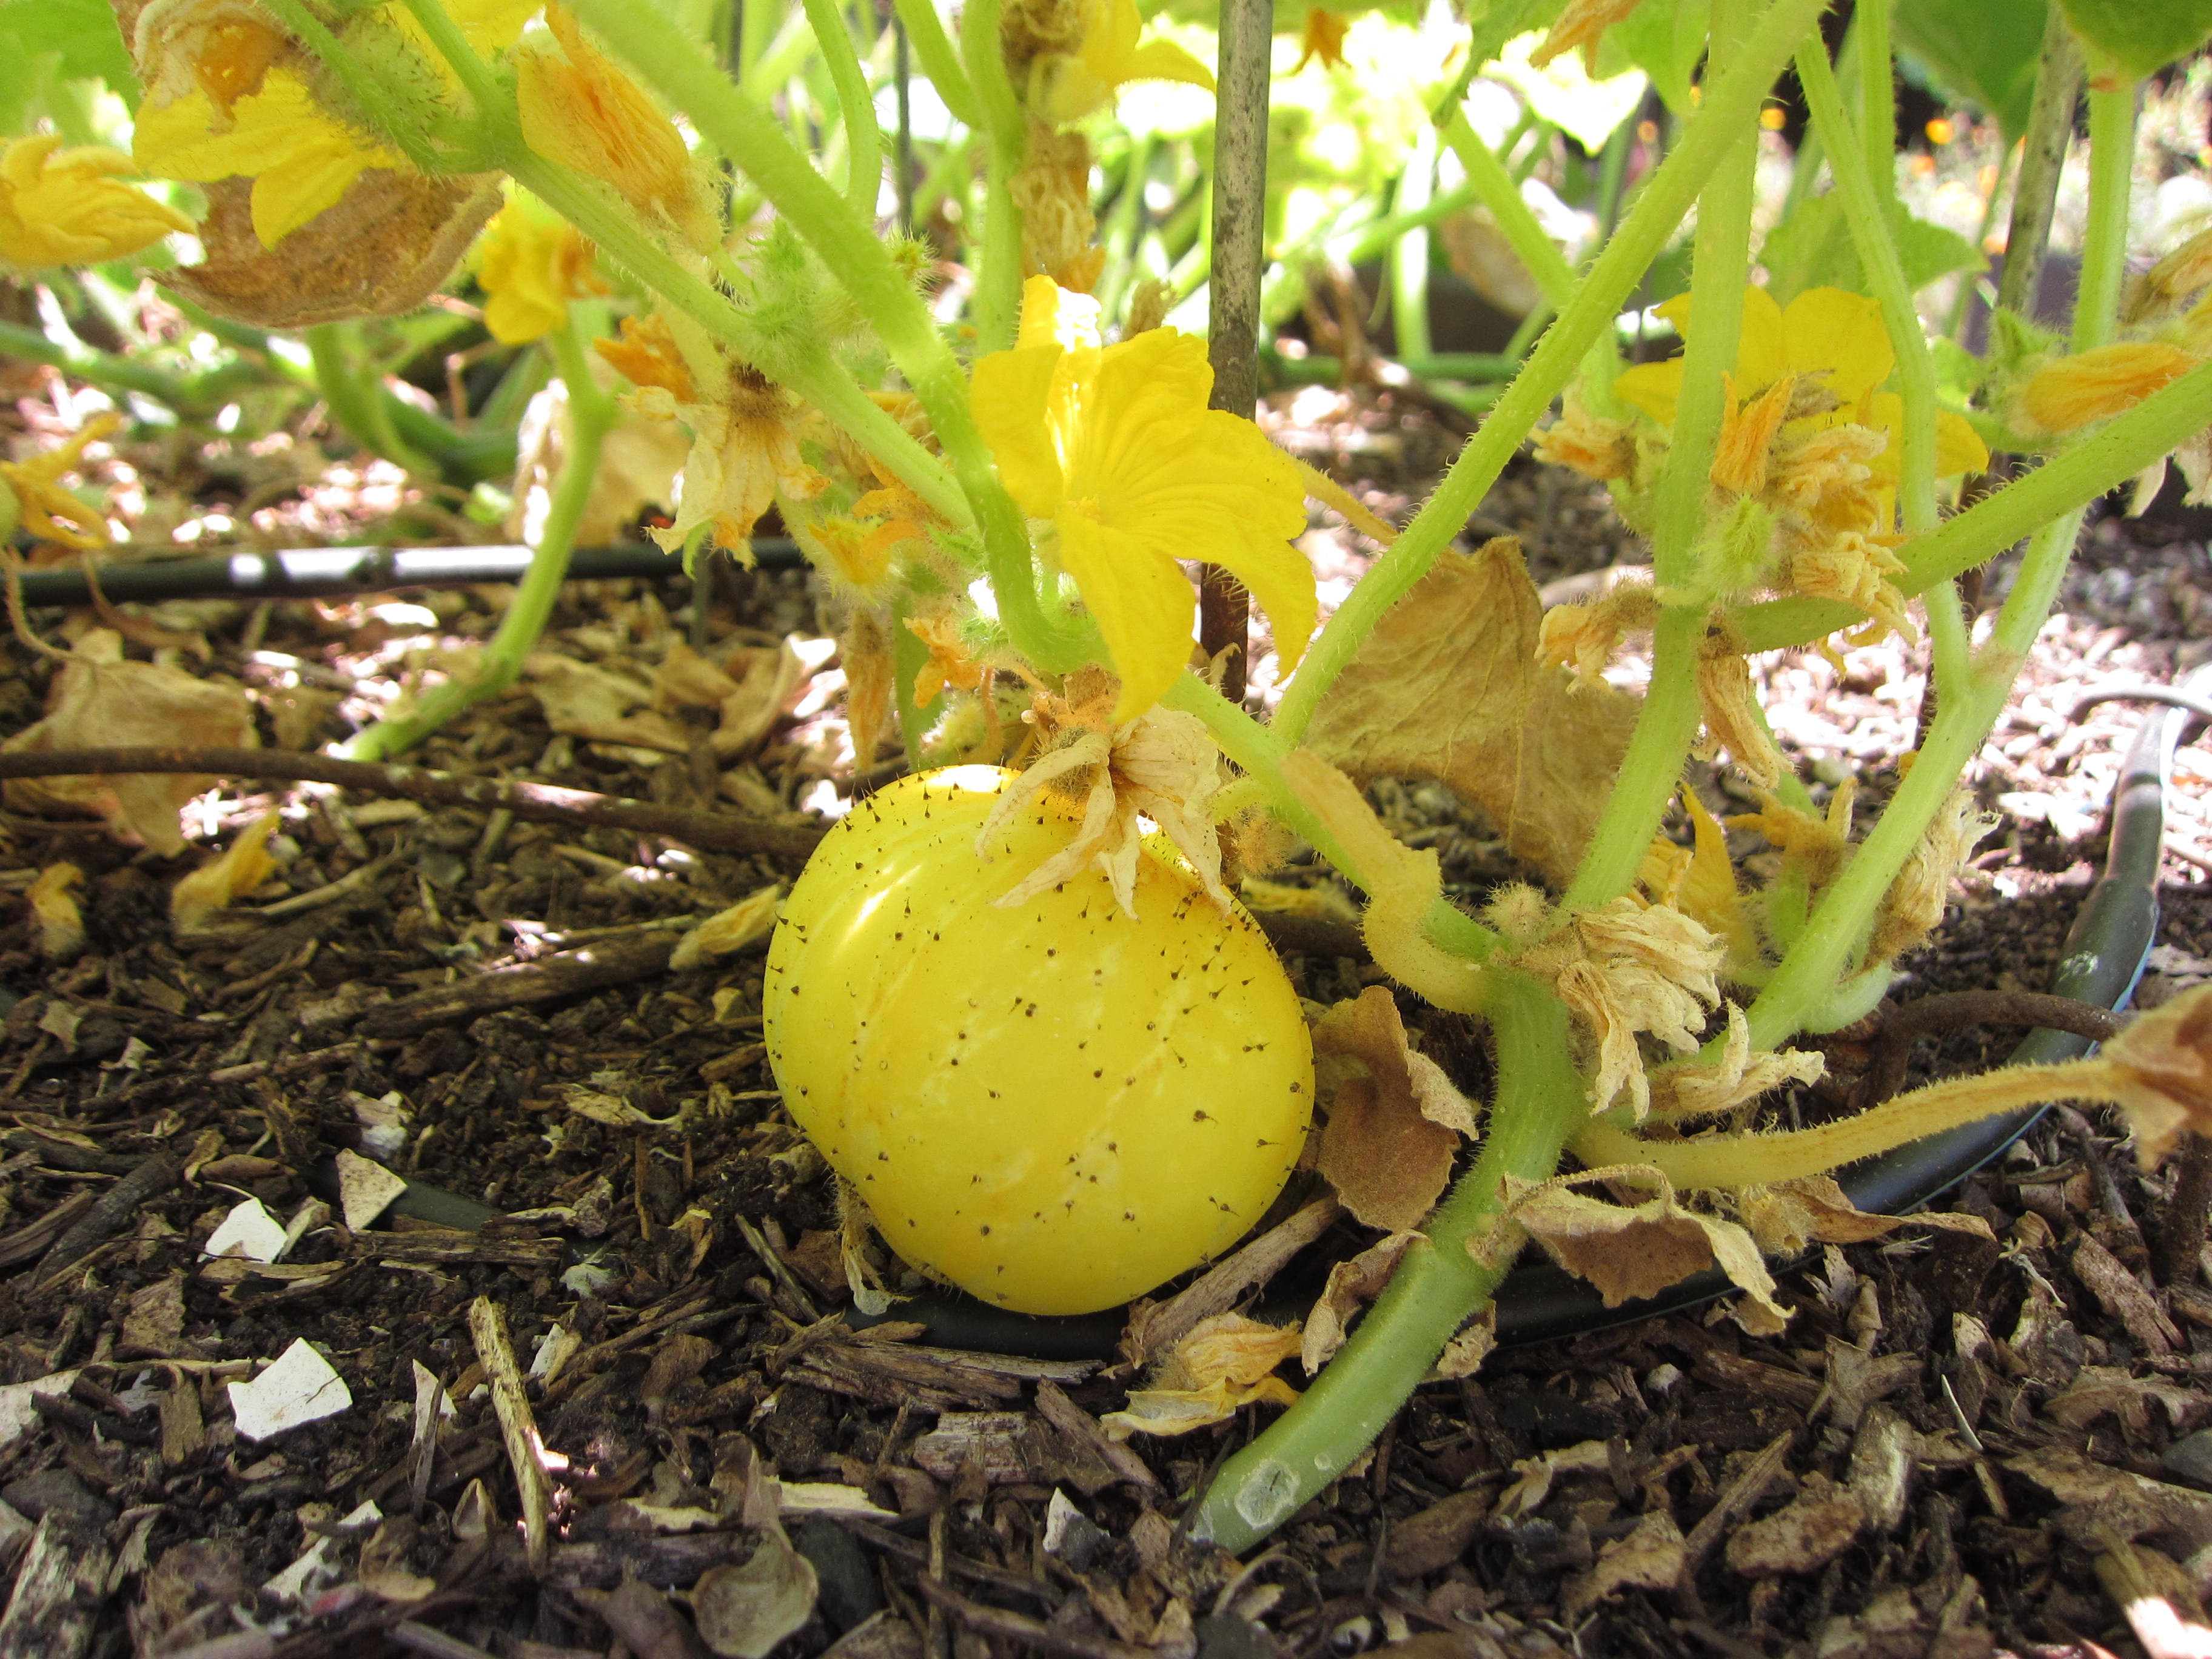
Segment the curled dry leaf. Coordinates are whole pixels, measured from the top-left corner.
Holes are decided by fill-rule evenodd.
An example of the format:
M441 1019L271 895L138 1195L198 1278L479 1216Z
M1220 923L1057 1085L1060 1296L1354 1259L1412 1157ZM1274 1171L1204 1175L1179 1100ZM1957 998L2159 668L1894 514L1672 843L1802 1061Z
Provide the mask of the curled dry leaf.
M796 690L827 657L830 641L801 641L794 635L773 647L746 647L726 655L720 664L679 641L672 641L665 659L654 674L653 699L656 708L686 707L715 710L721 722L708 741L717 757L725 760L750 748L768 732L788 706Z
M1448 1342L1425 1381L1450 1381L1474 1375L1497 1343L1497 1305L1494 1300L1486 1303L1481 1313Z
M122 659L120 637L109 629L92 629L80 640L52 682L46 717L0 744L6 752L33 752L98 747L240 747L257 743L249 702L240 690L223 683L196 679L174 669ZM178 817L183 805L216 781L202 775L132 775L11 780L4 787L4 799L19 811L57 810L98 813L118 836L173 857L185 846Z
M276 860L267 852L267 842L281 822L281 814L271 811L247 827L220 857L181 878L171 891L172 929L179 935L189 935L213 914L256 890L276 869Z
M2194 988L2156 1009L2137 1015L2123 1031L2105 1044L2099 1059L2118 1083L2117 1096L2136 1130L2139 1157L2148 1168L2166 1152L2180 1130L2212 1134L2212 984Z
M1581 1173L1574 1180L1612 1176L1660 1186L1659 1196L1635 1206L1607 1203L1574 1191L1561 1180L1530 1185L1508 1180L1507 1212L1511 1221L1537 1240L1559 1265L1597 1286L1607 1308L1649 1297L1715 1264L1771 1319L1786 1319L1789 1312L1772 1299L1775 1285L1757 1244L1743 1225L1683 1208L1656 1170L1629 1167Z
M1449 553L1387 613L1320 705L1304 743L1362 782L1380 776L1420 777L1443 783L1501 825L1510 850L1562 886L1570 879L1615 781L1635 718L1637 700L1603 684L1577 691L1565 669L1538 663L1542 605L1515 539L1500 537L1468 556Z
M752 1556L741 1566L718 1565L703 1573L690 1595L699 1633L714 1652L729 1659L762 1659L784 1638L802 1626L811 1614L818 1591L815 1567L789 1544L780 1525L770 1522Z
M590 545L620 540L643 509L667 510L673 503L675 476L688 453L689 440L677 422L646 417L624 406L603 440L591 491L574 533L575 544ZM530 400L518 430L519 459L513 506L506 524L507 532L534 546L538 544L550 506L554 482L559 477L572 437L566 385L556 379ZM617 378L594 356L594 377L605 390L615 384Z
M1904 1224L1905 1218L1872 1215L1857 1210L1833 1177L1825 1175L1739 1190L1732 1198L1737 1216L1765 1253L1792 1256L1813 1243L1854 1243L1883 1237Z
M1035 763L1005 793L976 837L981 855L999 828L1043 790L1079 797L1082 819L1069 845L1011 888L996 903L1012 907L1092 867L1106 876L1123 911L1134 917L1134 887L1143 830L1139 813L1153 820L1181 851L1212 901L1226 912L1231 902L1220 878L1220 851L1209 805L1221 785L1219 756L1202 722L1191 714L1157 709L1110 730L1087 730Z
M782 886L771 883L687 932L678 942L669 963L671 970L680 971L702 965L708 958L728 955L767 937L775 926Z
M52 961L68 961L82 953L87 940L82 914L71 891L82 881L83 873L79 866L64 861L44 868L25 894L38 926L41 953Z
M693 736L680 722L641 707L653 698L653 690L608 669L550 653L534 653L525 663L533 690L550 728L588 739L676 754L688 753Z
M445 282L475 235L503 202L496 173L434 178L381 168L362 171L342 200L268 247L262 244L252 223L252 180L239 176L206 184L209 211L198 231L205 255L201 264L166 272L169 284L217 315L264 328L295 328L362 317L398 314L421 305Z
M1273 1372L1282 1362L1301 1352L1300 1326L1273 1327L1231 1312L1201 1320L1165 1354L1146 1389L1133 1390L1124 1410L1105 1415L1100 1420L1109 1438L1120 1441L1138 1431L1161 1436L1181 1434L1228 1420L1241 1406L1257 1403L1292 1404L1298 1395Z
M1417 1232L1395 1232L1353 1257L1332 1267L1322 1293L1307 1316L1300 1354L1301 1364L1309 1376L1316 1374L1344 1343L1351 1319L1359 1307L1376 1297L1388 1283L1407 1249L1421 1237Z
M1477 1133L1471 1107L1435 1062L1411 1050L1392 993L1378 985L1328 1010L1313 1027L1317 1089L1329 1115L1319 1142L1318 1165L1353 1215L1364 1224L1395 1231L1415 1227L1431 1208L1446 1184L1462 1138Z
M1654 1073L1650 1079L1650 1114L1668 1120L1729 1112L1785 1082L1810 1083L1825 1073L1825 1059L1818 1051L1751 1051L1747 1017L1736 1004L1727 1005L1728 1032L1722 1054L1711 1062L1698 1059L1673 1064Z

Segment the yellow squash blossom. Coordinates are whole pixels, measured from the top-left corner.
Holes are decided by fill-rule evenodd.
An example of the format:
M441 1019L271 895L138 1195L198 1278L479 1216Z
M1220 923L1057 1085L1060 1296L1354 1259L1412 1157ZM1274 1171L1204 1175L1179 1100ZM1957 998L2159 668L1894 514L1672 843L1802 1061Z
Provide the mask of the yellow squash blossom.
M2202 361L2197 355L2165 341L2118 342L2059 359L2039 370L2027 386L2023 405L2034 424L2051 432L2065 432L2121 412L2187 373Z
M1894 368L1895 354L1875 300L1831 287L1808 289L1782 307L1763 288L1747 289L1737 358L1730 380L1730 422L1752 417L1753 404L1781 382L1791 380L1790 417L1775 429L1805 434L1849 422L1887 430L1891 443L1873 465L1876 477L1894 480L1901 401L1876 391ZM1672 428L1683 374L1683 358L1633 366L1615 380L1615 392L1661 425ZM1938 476L1946 477L1986 465L1987 451L1964 418L1946 410L1938 413ZM1688 295L1683 294L1657 308L1687 338L1693 323ZM1742 464L1743 457L1724 454L1722 461Z
M1059 556L1099 624L1123 688L1114 720L1133 719L1161 697L1189 659L1194 593L1176 560L1202 560L1224 567L1249 586L1271 619L1278 650L1286 669L1302 654L1317 617L1314 574L1289 540L1304 529L1304 489L1297 467L1249 422L1206 406L1213 379L1202 340L1171 329L1157 329L1107 348L1099 343L1097 303L1060 292L1048 277L1031 276L1025 288L1020 331L1014 349L988 355L974 368L974 411L1007 489L1028 515L1056 526Z
M0 153L0 258L23 270L52 265L93 264L135 253L173 231L191 231L194 222L182 213L118 181L115 176L139 171L131 155L104 145L64 149L58 136L35 135L11 140Z
M119 416L105 412L94 417L61 445L21 462L0 462L0 495L11 495L19 526L32 535L82 550L105 547L111 539L106 521L100 512L72 494L61 482L63 476L79 468L85 447L111 434L121 423Z
M605 289L592 276L592 246L570 226L531 200L514 194L484 229L477 275L488 296L483 313L487 328L501 343L520 344L536 340L562 325L568 300Z
M1164 40L1140 41L1143 23L1134 0L1079 0L1081 38L1073 54L1042 57L1033 64L1030 107L1054 125L1066 125L1111 104L1121 86L1144 80L1179 82L1213 89L1213 77L1202 64L1180 46Z
M547 7L547 19L560 51L526 49L518 55L517 93L523 137L536 153L609 184L632 206L659 213L696 247L704 252L716 236L693 161L679 134L648 94L586 39L573 16L558 3Z
M399 152L364 138L326 112L302 76L290 68L271 68L263 75L258 90L234 98L227 121L211 94L198 89L159 107L143 106L134 137L134 155L144 170L161 176L208 183L234 175L253 179L251 207L254 235L268 248L340 201L361 173L370 167L409 168Z

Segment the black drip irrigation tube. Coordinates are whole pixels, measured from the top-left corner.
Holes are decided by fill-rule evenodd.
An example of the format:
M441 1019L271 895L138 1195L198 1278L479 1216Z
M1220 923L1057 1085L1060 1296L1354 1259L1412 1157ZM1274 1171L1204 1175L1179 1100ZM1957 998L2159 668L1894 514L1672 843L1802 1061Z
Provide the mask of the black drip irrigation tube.
M102 561L96 570L101 595L112 602L156 603L168 599L229 598L248 602L283 599L339 598L402 589L520 581L533 556L527 546L507 544L416 548L370 545L258 551L238 550L202 556L154 559L120 563ZM647 542L577 548L571 555L567 580L668 580L684 574L683 559ZM82 606L92 603L91 586L81 567L27 570L21 576L22 600L32 607ZM771 570L799 568L805 562L797 544L787 539L763 537L751 543L757 566Z

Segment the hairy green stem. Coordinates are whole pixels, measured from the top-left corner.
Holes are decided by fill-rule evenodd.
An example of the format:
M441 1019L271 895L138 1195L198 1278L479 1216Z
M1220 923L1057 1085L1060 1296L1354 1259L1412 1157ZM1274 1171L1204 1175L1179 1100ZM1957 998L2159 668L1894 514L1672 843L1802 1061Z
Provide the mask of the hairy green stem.
M1425 227L1409 228L1398 238L1390 252L1392 312L1397 345L1402 356L1427 356L1431 349L1429 306L1431 242ZM1418 212L1433 196L1436 184L1437 136L1433 127L1424 126L1416 132L1414 149L1407 157L1390 206L1394 215L1409 215ZM1217 193L1216 210L1232 198L1228 191Z
M357 443L416 475L435 476L435 466L398 437L381 397L381 385L366 373L356 360L354 338L345 324L322 324L303 330L319 391L337 426Z
M1022 275L1020 220L1011 194L1011 182L1024 157L1027 142L1027 118L1005 65L1000 26L1005 0L968 0L960 24L964 60L982 112L986 138L985 218L981 254L971 307L979 353L1011 346L1018 324Z
M1663 465L1655 494L1652 559L1655 582L1662 593L1695 585L1698 545L1710 517L1711 466L1729 409L1730 376L1737 362L1748 270L1759 111L1743 115L1738 141L1699 194L1694 240L1690 316L1680 381ZM1741 0L1714 0L1711 10L1711 52L1723 62L1740 38L1747 8Z
M1357 863L1290 786L1283 775L1282 763L1288 746L1281 743L1274 729L1261 725L1187 670L1163 698L1161 706L1194 714L1205 723L1222 752L1247 775L1242 783L1257 790L1273 812L1358 888L1370 891L1373 884ZM1423 923L1424 934L1439 947L1471 960L1483 961L1498 948L1499 935L1441 898L1431 908Z
M364 65L301 0L259 0L262 5L288 32L317 55L361 110L418 171L432 174L450 170L420 126Z
M1937 397L1935 364L1869 168L1836 167L1836 186L1856 249L1895 351L1903 413L1899 465L1899 500L1905 532L1913 538L1929 534L1937 523L1936 489ZM1827 132L1826 148L1838 157L1858 152L1824 47L1814 40L1797 54L1798 74L1815 124ZM1862 15L1869 25L1885 14L1878 4ZM1882 55L1882 86L1887 89L1887 57Z
M896 13L906 29L908 38L921 69L951 116L971 130L980 126L979 104L957 52L932 0L893 0Z
M1699 726L1702 714L1695 675L1706 623L1703 611L1668 606L1655 624L1652 675L1615 782L1562 903L1569 909L1585 909L1607 902L1628 890L1680 783L1682 769Z
M878 129L865 75L847 21L836 0L805 0L805 11L830 72L847 145L848 175L844 198L854 213L872 224L875 219L883 161Z
M455 678L424 694L412 711L397 719L380 720L356 734L340 751L348 758L378 762L408 750L473 705L513 685L550 619L564 581L577 530L592 493L603 442L619 415L615 401L595 385L587 360L583 334L573 307L562 326L548 336L567 392L568 422L561 471L528 570L485 649L480 668L469 678Z
M1390 550L1372 567L1315 641L1280 705L1276 722L1293 742L1303 733L1321 699L1387 611L1427 573L1460 531L1509 459L1579 368L1590 349L1607 337L1621 307L1651 262L1674 235L1706 179L1736 144L1744 141L1773 81L1824 6L1824 0L1776 0L1724 73L1707 88L1703 106L1671 155L1650 179L1616 234L1422 510Z
M2057 517L2104 495L2212 424L2212 362L2200 366L2106 423L2053 459L1942 523L1933 535L1908 544L1899 555L1909 568L1897 584L1908 597L1984 563ZM1751 605L1732 613L1731 623L1747 651L1763 651L1804 645L1865 620L1864 614L1840 602L1792 598Z
M1574 270L1531 210L1504 165L1475 131L1462 106L1455 106L1441 126L1442 137L1465 170L1467 187L1489 212L1516 256L1534 279L1544 300L1556 310L1564 309L1574 296ZM1413 205L1401 202L1399 213ZM1394 213L1390 222L1398 222L1398 213Z
M1680 1189L1740 1189L1817 1176L1964 1124L2058 1100L2120 1101L2127 1097L2112 1064L2100 1058L2051 1065L2012 1066L1945 1080L1893 1098L1868 1111L1798 1131L1716 1135L1684 1140L1647 1139L1609 1124L1592 1123L1575 1135L1571 1145L1577 1157L1593 1165L1635 1163L1656 1167Z
M1498 1088L1486 1137L1474 1166L1429 1219L1373 1309L1301 1400L1222 1469L1192 1513L1192 1535L1239 1554L1260 1541L1338 1478L1388 1423L1434 1364L1454 1332L1486 1303L1511 1262L1513 1236L1498 1237L1507 1178L1539 1182L1554 1174L1565 1138L1588 1115L1584 1085L1568 1061L1569 1036L1565 1010L1542 986L1517 974L1504 973L1489 1011L1498 1053Z
M1002 486L969 406L966 376L911 285L870 226L855 218L764 109L740 92L701 49L624 0L576 0L575 9L726 155L738 158L780 214L811 243L872 326L925 410L967 503L948 515L957 523L975 522L982 532L1000 617L1017 647L1042 671L1063 672L1088 657L1084 635L1045 611L1023 517ZM938 506L942 491L924 497Z
M2093 82L2087 96L2090 152L2090 210L2083 236L2081 269L2069 344L2077 354L2109 343L2113 335L2124 273L2138 88L2133 85L2102 90Z

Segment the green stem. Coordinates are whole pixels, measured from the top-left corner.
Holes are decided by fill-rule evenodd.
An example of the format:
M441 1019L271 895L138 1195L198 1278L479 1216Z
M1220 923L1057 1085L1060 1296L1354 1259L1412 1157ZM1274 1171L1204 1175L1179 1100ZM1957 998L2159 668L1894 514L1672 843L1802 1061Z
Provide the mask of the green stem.
M496 120L510 108L510 100L503 93L491 70L475 51L452 17L436 0L404 0L429 40L445 57L481 116Z
M36 329L0 320L0 356L54 367L77 379L117 391L137 392L155 398L184 416L210 414L232 395L247 387L269 383L272 377L252 362L236 362L188 376L174 374L152 365L78 343L59 344Z
M1486 1303L1511 1262L1510 1242L1489 1237L1500 1220L1507 1178L1537 1182L1554 1174L1566 1136L1587 1119L1586 1088L1568 1061L1569 1032L1565 1010L1542 988L1519 975L1504 974L1490 1013L1498 1048L1498 1094L1477 1161L1428 1221L1372 1310L1301 1400L1222 1469L1193 1513L1192 1536L1239 1554L1260 1541L1340 1475L1395 1414L1433 1364L1454 1332Z
M435 466L398 438L382 399L380 386L371 381L356 362L353 339L345 324L323 324L303 330L319 387L336 425L357 443L417 476L435 476Z
M1573 377L1590 348L1604 339L1650 264L1678 231L1703 185L1726 155L1745 139L1774 79L1822 8L1823 0L1776 0L1724 74L1708 88L1704 105L1668 158L1650 179L1620 228L1415 520L1365 575L1316 640L1280 706L1276 723L1293 743L1304 732L1322 697L1384 614L1432 568L1551 403Z
M1396 241L1391 252L1392 301L1396 341L1401 356L1427 356L1431 349L1429 313L1430 238L1425 228L1408 228ZM1394 213L1403 216L1417 212L1432 198L1435 185L1437 136L1433 128L1425 126L1417 132L1414 150L1407 156L1391 204ZM1233 199L1233 192L1220 192L1216 204Z
M966 377L923 304L872 228L856 219L764 110L738 90L701 49L627 0L576 0L575 9L726 155L744 158L744 167L781 215L812 244L869 322L921 404L967 503L947 513L956 524L975 522L982 530L1001 620L1018 649L1045 672L1066 672L1088 659L1083 635L1046 613L1022 515L1001 484L969 406ZM923 497L937 507L945 492L934 483ZM895 468L899 450L878 451Z
M1911 537L1926 536L1937 526L1936 489L1937 398L1936 367L1869 169L1835 168L1836 185L1853 240L1895 351L1903 411L1899 465L1899 496L1905 531ZM1833 155L1844 156L1857 151L1847 115L1824 50L1816 40L1798 53L1798 73L1816 125L1828 133L1827 146ZM1877 4L1863 15L1868 26L1887 16ZM1875 61L1875 41L1871 33L1863 44L1866 62ZM1881 54L1882 85L1886 94L1888 58Z
M2136 112L2136 87L2100 89L2093 81L2087 97L2090 149L2090 198L2070 344L2077 354L2108 343L2112 337L2119 296L2125 273L2126 242Z
M828 67L840 110L848 152L848 173L845 198L852 211L873 224L881 181L882 157L879 135L872 103L847 19L836 0L805 0L805 11ZM410 0L410 3L425 3L427 0Z
M1469 189L1492 216L1510 248L1535 282L1545 301L1556 309L1563 310L1574 296L1575 275L1562 252L1540 224L1504 165L1474 129L1462 106L1455 106L1442 125L1442 138L1462 163ZM1416 205L1400 200L1400 213Z
M965 62L983 114L983 129L987 140L984 218L980 264L971 307L979 353L1004 349L1012 344L1018 316L1022 276L1020 217L1012 198L1011 181L1022 161L1027 144L1026 117L1006 67L1000 29L1005 0L970 0L963 11L960 27Z
M383 136L400 149L418 171L434 174L448 169L420 126L379 82L301 0L260 0L262 5L289 33L314 52Z
M941 101L956 119L971 130L980 126L979 106L957 51L931 0L893 0L896 14L905 27L910 44L924 73L934 87Z
M1593 1123L1574 1136L1572 1146L1577 1157L1591 1164L1637 1164L1656 1167L1677 1188L1713 1190L1765 1187L1824 1173L1927 1137L1987 1118L2058 1100L2121 1101L2126 1097L2110 1061L2090 1059L2054 1065L2019 1066L1945 1080L1888 1100L1870 1110L1799 1131L1718 1135L1685 1140L1646 1139L1609 1124Z
M1689 330L1676 408L1669 432L1666 458L1655 495L1652 558L1655 582L1662 591L1695 586L1698 544L1707 524L1712 462L1729 408L1729 376L1737 363L1749 257L1759 112L1755 108L1741 118L1739 139L1699 195L1694 244ZM1713 0L1711 52L1723 62L1741 33L1747 9L1740 0Z
M2118 416L2057 456L1942 523L1934 534L1908 545L1899 555L1909 568L1897 585L1909 597L1986 562L2057 517L2110 491L2212 424L2212 362L2207 362ZM1732 623L1747 652L1799 647L1865 620L1863 612L1836 602L1794 598L1748 606L1733 615Z
M472 678L449 680L423 696L412 713L396 720L379 720L356 735L341 750L347 758L377 762L404 752L477 703L513 685L550 617L566 575L576 532L592 492L604 440L619 416L617 404L596 386L588 364L582 333L572 307L564 326L548 336L568 394L568 427L561 472L554 489L545 523L526 575L485 650L482 665Z
M1289 786L1280 769L1288 746L1280 742L1276 728L1262 726L1189 672L1184 672L1162 700L1162 706L1195 715L1205 724L1222 752L1246 775L1246 780L1262 792L1271 810L1352 884L1364 890L1373 886L1351 856ZM1424 919L1422 932L1439 947L1471 960L1484 961L1497 950L1500 936L1448 902L1440 898Z
M1680 784L1683 766L1698 729L1702 712L1696 684L1697 659L1706 629L1703 611L1681 607L1666 607L1655 625L1652 677L1618 776L1563 902L1570 909L1585 909L1607 902L1628 890Z
M1861 96L1860 113L1856 123L1837 127L1827 146L1838 158L1856 154L1863 157L1863 174L1879 202L1885 203L1895 198L1895 131L1894 72L1890 32L1892 0L1862 0L1853 11L1858 35L1858 76ZM1863 144L1854 144L1848 136L1854 128ZM1825 51L1816 44L1808 51Z

